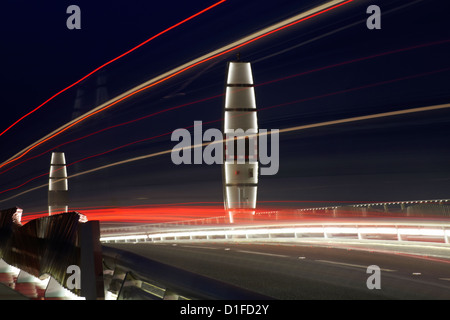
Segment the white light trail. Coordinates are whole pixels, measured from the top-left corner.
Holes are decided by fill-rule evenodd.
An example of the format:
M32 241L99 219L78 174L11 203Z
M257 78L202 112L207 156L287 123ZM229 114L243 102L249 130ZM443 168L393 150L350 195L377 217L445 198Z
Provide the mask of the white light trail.
M415 237L420 236L424 238L423 241L431 241L448 243L448 238L450 235L450 223L441 223L437 224L423 223L405 223L392 226L387 221L386 223L378 222L373 225L366 223L345 223L336 221L329 225L319 223L306 225L290 226L249 226L245 227L241 226L226 226L219 229L212 229L208 228L191 230L167 231L141 234L102 235L100 239L103 242L130 241L171 241L205 239L214 239L214 241L221 239L232 239L236 237L256 239L277 237L294 239L299 238L305 235L316 235L329 239L334 237L338 238L344 236L352 235L356 238L361 239L365 239L363 236L397 235L397 241L407 241L408 236ZM422 240L414 238L416 242Z
M137 93L152 87L177 75L194 67L230 52L252 42L274 33L284 28L295 24L299 22L326 12L340 6L358 0L333 0L284 20L263 29L248 36L242 38L218 49L210 52L202 56L151 79L119 95L96 107L86 113L54 130L45 136L18 152L16 154L0 164L0 168L18 159L36 147L40 145L66 130L96 114L116 104Z
M329 121L281 129L280 128L279 133L284 133L322 127L341 124L361 121L407 114L437 110L448 108L450 108L450 102L449 104L445 104L422 107L408 109L395 111L362 116ZM73 178L116 166L130 163L159 156L184 149L203 147L212 143L223 143L229 140L228 139L224 139L211 142L207 142L200 144L187 147L171 149L144 155L123 160L98 167L71 175L67 179ZM10 197L0 200L0 203L9 200L38 189L43 188L48 186L48 183L47 183L19 193ZM265 135L269 135L273 132L271 131L264 132L255 134L255 136Z

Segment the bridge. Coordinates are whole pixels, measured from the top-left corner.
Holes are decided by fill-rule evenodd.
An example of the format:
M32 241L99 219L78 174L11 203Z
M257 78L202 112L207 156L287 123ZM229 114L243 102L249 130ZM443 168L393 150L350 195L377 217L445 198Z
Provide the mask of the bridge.
M297 210L299 215L277 221L272 217L280 213L262 211L257 222L253 215L243 215L231 223L225 216L176 222L102 228L97 235L97 248L91 240L88 251L90 255L96 250L101 256L95 265L101 265L101 285L96 288L89 286L90 294L87 299L182 299L216 299L220 300L247 299L282 299L287 297L278 292L252 284L238 285L244 279L232 280L221 274L211 275L191 261L193 252L201 257L206 253L215 252L202 263L214 264L218 254L224 259L230 260L231 251L242 256L233 258L241 263L244 258L252 266L254 258L285 260L286 268L300 267L291 264L299 261L311 263L309 254L322 256L311 262L338 269L340 273L355 269L360 271L370 266L366 257L359 263L349 262L366 253L384 255L382 260L379 256L377 261L403 259L423 260L433 268L430 264L446 265L450 256L450 224L445 215L423 220L421 216L360 216L343 214L344 207L332 207L335 212L340 212L341 217L319 217L316 212L330 208L316 208L313 215L304 210ZM40 262L41 269L33 275L30 260L19 261L3 250L5 258L11 265L2 260L1 270L2 282L15 291L8 291L8 297L35 299L86 299L78 290L68 289L67 265L81 265L81 260L74 259L69 262L62 256L58 259L53 258L50 270L54 270L61 261L66 261L57 282L53 276L57 273L51 271L43 272L45 263ZM403 291L380 296L363 289L364 281L358 290L344 286L339 290L347 293L340 297L417 298L422 295L411 296ZM432 295L426 290L427 298L448 299L448 280L439 280L438 286L435 279L426 284L435 291ZM420 270L411 273L405 281L410 287L423 274L436 271ZM58 217L74 218L81 215L63 213L36 220L47 220ZM20 216L20 209L2 211L2 216ZM341 261L336 261L336 252L345 252L348 257ZM81 271L81 276L89 272L91 284L94 271L91 267ZM390 277L404 275L402 270L388 271ZM307 251L307 256L293 256L292 250ZM67 251L67 245L58 249L58 255ZM445 203L447 199L426 201L432 203ZM449 279L441 270L438 279ZM85 238L83 247L75 243L76 248L88 248ZM274 279L284 279L285 275L281 272ZM85 220L77 218L80 225L87 224ZM308 286L312 298L317 294ZM359 204L354 207L365 207L370 204ZM3 225L1 236L5 236L5 225ZM92 240L92 229L86 237ZM42 257L47 256L46 250L41 250ZM335 283L340 276L328 280ZM12 247L21 246L8 241ZM244 264L232 268L246 268ZM254 274L260 273L254 265ZM408 201L412 205L421 201ZM191 253L179 252L183 248ZM378 204L385 210L386 204ZM168 253L175 249L174 253L180 257ZM327 253L321 252L325 248L329 249ZM381 265L384 270L393 270ZM395 290L400 290L397 283Z
M372 41L380 35L366 29L366 19L355 18L367 13L367 2L354 0L330 0L314 6L293 1L294 15L288 5L282 14L258 11L264 0L254 9L266 17L258 26L247 22L227 25L227 32L239 35L238 39L217 41L218 48L193 50L191 44L170 42L171 52L184 54L182 59L165 64L165 57L150 51L140 58L153 64L146 70L139 59L129 61L137 75L117 72L113 63L156 38L219 5L223 0L167 29L66 87L1 132L2 150L14 154L0 163L2 179L0 223L0 300L250 300L371 299L450 299L450 209L447 141L449 98L445 80L449 70L445 53L450 41L437 35L425 40L421 28L407 42L398 29L391 41ZM41 120L28 137L13 132L21 121L43 107L55 107L63 92L79 84L70 122L59 108L52 109L49 133ZM382 14L394 26L405 11L416 17L436 6L417 0L406 3L387 1ZM112 98L107 95L107 65L112 68L111 76L133 76L133 80L112 88L128 88ZM95 107L85 110L88 100L84 89L95 95ZM348 49L337 48L334 40L320 47L333 34ZM38 168L47 170L48 163L39 157L50 156L50 170L34 177ZM347 201L351 199L406 199L401 201ZM221 164L219 172L200 165ZM223 130L203 127L220 122ZM89 76L103 69L94 84ZM427 29L434 35L437 26L431 22ZM293 37L288 30L305 27ZM324 197L343 201L312 201ZM210 39L224 31L221 24ZM346 42L362 44L357 50ZM192 108L206 102L198 113ZM35 152L48 143L49 150ZM440 21L430 13L427 20ZM315 20L329 22L317 27ZM209 192L217 186L220 195ZM281 129L264 129L267 124ZM202 205L189 207L188 201ZM202 25L197 30L211 31ZM254 31L242 37L244 30ZM34 134L43 136L35 141Z

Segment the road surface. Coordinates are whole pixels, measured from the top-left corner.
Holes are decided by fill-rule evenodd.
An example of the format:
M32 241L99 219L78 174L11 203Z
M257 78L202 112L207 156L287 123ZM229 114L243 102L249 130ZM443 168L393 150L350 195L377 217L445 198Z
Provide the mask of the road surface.
M279 299L287 300L293 299L450 299L450 259L414 256L406 254L375 252L323 245L283 243L273 244L226 243L196 242L194 243L126 243L106 244L109 246L127 250L155 260L236 285ZM380 268L380 289L368 289L367 284L368 278L374 275L366 269L373 264Z

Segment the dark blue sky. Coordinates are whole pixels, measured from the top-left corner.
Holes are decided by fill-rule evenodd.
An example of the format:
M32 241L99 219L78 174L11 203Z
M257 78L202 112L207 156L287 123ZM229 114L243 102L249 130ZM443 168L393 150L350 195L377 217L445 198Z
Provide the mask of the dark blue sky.
M311 130L283 135L280 140L280 170L277 175L260 177L258 200L266 201L289 200L372 201L446 198L450 187L449 112L443 111ZM2 129L58 91L77 80L92 70L166 28L214 3L214 1L169 1L153 1L8 1L2 5L2 115L0 125ZM256 88L260 127L270 129L450 102L450 71L425 74L450 67L448 42L357 62L262 86ZM381 1L357 1L347 8L316 18L241 49L242 58L252 62L256 84L363 57L450 39L445 1L414 1ZM137 51L107 67L102 73L106 84L99 89L97 76L85 81L57 98L0 138L1 161L73 118L77 93L81 98L81 111L85 112L96 106L98 93L111 98L152 77L264 27L312 7L322 1L246 1L228 0L224 4L151 42ZM69 182L73 206L180 202L185 201L222 201L221 166L174 166L168 155L76 178ZM234 53L208 63L119 105L50 142L32 153L38 154L59 144L106 127L144 116L150 113L223 93L227 61L234 59ZM195 120L209 121L221 119L223 99L217 98L121 127L64 147L68 163L132 142L192 125ZM174 144L168 135L81 162L69 168L71 174L134 156L170 149ZM50 155L39 157L0 176L1 190L14 187L48 170ZM0 204L0 207L18 205L31 212L46 207L46 191L42 189ZM382 30L367 30L365 9L371 4L378 4L382 11ZM67 30L65 8L76 3L81 9L81 30ZM46 182L44 177L33 181L18 190L0 194L0 199ZM281 103L285 106L263 110ZM221 122L210 125L221 129Z

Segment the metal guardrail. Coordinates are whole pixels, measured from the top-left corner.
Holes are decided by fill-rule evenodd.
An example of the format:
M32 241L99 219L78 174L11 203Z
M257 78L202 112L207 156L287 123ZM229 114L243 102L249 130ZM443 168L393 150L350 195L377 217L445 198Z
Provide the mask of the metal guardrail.
M108 290L117 292L117 299L152 299L156 300L160 299L173 300L183 299L218 300L269 300L272 298L213 279L152 260L131 252L106 246L103 246L102 250L104 265L107 271L109 270L110 278L107 285Z
M450 244L450 221L443 219L439 221L402 218L403 219L388 218L386 220L372 219L366 217L356 220L338 219L331 221L275 223L258 225L250 224L231 224L227 216L197 220L102 229L100 240L106 249L106 260L114 258L115 266L132 272L122 272L122 279L127 279L133 286L126 286L127 280L122 280L118 299L127 299L127 296L139 299L157 298L162 299L181 299L185 298L204 299L268 299L225 284L153 261L146 260L129 252L119 252L107 247L108 243L160 242L223 241L299 241L311 239L354 239L367 243L377 240L393 241L405 244L409 242L438 243L446 247ZM386 205L401 205L403 212L407 210L420 209L419 213L423 211L422 201L402 203L377 203L370 206L383 205L386 212ZM426 209L439 209L430 212L445 216L441 211L447 208L442 200L438 204L425 202ZM364 205L355 205L354 209L365 211ZM348 210L348 206L334 209ZM318 208L309 210L330 209L328 208ZM405 204L414 205L406 208Z
M367 208L383 207L384 212L391 211L408 215L401 219L409 219L408 216L421 218L432 217L434 218L441 217L445 219L450 216L450 199L436 199L434 200L416 200L406 201L352 204L347 206L336 206L296 209L296 213L302 217L304 212L319 212L328 214L334 219L338 217L343 211L346 215L349 212L353 213L357 212L361 215L363 220L367 220ZM228 229L232 228L235 229L240 228L241 224L230 225L230 216L216 216L218 217L203 218L171 222L150 224L145 224L137 226L127 226L107 228L102 230L103 241L110 241L115 238L133 241L134 235L136 241L148 240L152 241L157 238L154 234L162 233L167 234L171 234L177 230L188 229L195 227L201 229L215 227ZM387 233L396 233L398 240L404 240L407 235L404 230L392 232L392 230ZM359 230L353 233L358 234L358 238L364 237L364 234L370 234L363 230ZM444 232L439 235L444 239L445 243L449 243L449 235ZM258 215L269 214L278 214L277 210L270 212L262 212ZM408 225L402 221L395 224L394 229L403 224ZM323 231L323 237L327 238L329 233ZM441 227L443 225L438 225L437 228ZM392 208L396 206L401 208ZM356 224L361 226L361 223ZM245 225L244 228L249 228ZM447 226L450 226L450 222Z
M120 281L120 289L116 288L118 299L202 299L225 300L258 300L270 298L224 283L143 257L133 253L108 246L108 243L125 242L146 242L157 243L161 242L206 241L247 241L260 240L275 241L282 240L293 241L312 238L339 239L378 240L399 241L405 243L409 241L416 241L440 243L445 246L450 245L450 222L435 223L422 221L410 222L391 221L387 222L350 222L306 223L291 225L283 224L259 226L252 225L240 226L194 226L165 229L142 233L142 228L135 228L141 233L133 233L133 228L126 228L129 234L102 236L104 262L108 269L114 272L113 278L121 274Z
M245 241L260 240L277 241L281 239L289 241L321 237L326 239L339 238L365 240L387 240L404 242L413 241L433 242L445 245L450 244L450 222L437 223L415 222L404 223L382 222L351 223L347 222L331 222L329 223L307 223L293 225L239 226L194 227L174 228L142 233L141 229L137 228L141 233L133 233L133 228L126 228L129 234L102 236L104 262L110 271L114 270L113 278L120 273L120 289L116 288L118 299L199 299L228 300L261 300L270 298L224 283L146 258L130 252L108 247L108 243L125 242L150 242L154 243L163 242L204 241Z
M279 238L290 239L298 239L308 237L319 237L328 239L341 237L352 238L361 240L380 239L400 241L406 241L410 240L419 241L450 243L450 222L440 223L410 222L411 223L391 222L330 222L328 223L306 223L291 225L282 224L259 226L250 225L246 226L223 226L219 227L183 228L144 232L140 230L127 229L128 233L117 234L113 235L103 234L100 240L104 243L125 242L161 242L168 241L217 240L262 239L275 239Z

